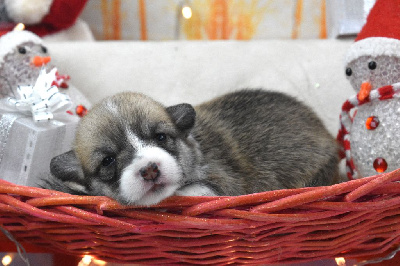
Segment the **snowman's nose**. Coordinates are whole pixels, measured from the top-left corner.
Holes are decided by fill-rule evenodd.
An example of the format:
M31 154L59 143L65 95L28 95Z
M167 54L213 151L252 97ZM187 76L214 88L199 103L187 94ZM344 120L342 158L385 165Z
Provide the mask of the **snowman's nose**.
M39 67L45 65L51 61L51 57L47 56L48 57L36 56L32 58L31 62L34 66Z
M358 92L358 96L357 96L359 101L364 101L367 97L368 99L371 89L372 91L372 87L371 83L367 82L365 82L361 84L359 94Z

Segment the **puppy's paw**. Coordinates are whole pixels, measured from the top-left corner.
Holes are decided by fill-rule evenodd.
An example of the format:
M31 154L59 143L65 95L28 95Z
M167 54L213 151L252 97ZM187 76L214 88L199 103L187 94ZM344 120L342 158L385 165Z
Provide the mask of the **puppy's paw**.
M217 196L215 192L205 185L197 183L196 184L188 185L183 187L177 191L176 192L175 194L179 196Z

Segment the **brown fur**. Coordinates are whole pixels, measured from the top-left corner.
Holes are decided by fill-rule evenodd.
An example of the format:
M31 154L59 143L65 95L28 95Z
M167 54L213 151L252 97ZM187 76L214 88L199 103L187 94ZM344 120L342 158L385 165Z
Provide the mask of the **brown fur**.
M279 93L260 91L244 91L223 96L195 108L198 116L197 123L193 131L195 138L205 139L201 143L205 160L210 162L210 173L224 172L219 174L210 174L210 182L223 189L222 193L228 195L237 190L238 185L242 187L240 194L244 194L286 188L298 188L308 186L329 185L333 183L338 174L337 166L338 162L336 142L323 125L317 116L309 108L289 97Z

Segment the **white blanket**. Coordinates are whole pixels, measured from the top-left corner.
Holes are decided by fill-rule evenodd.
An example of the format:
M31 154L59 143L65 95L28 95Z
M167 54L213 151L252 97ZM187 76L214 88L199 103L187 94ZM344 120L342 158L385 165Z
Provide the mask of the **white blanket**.
M47 43L53 59L61 74L69 74L71 78L70 82L76 87L93 103L103 98L121 91L130 90L145 93L167 105L183 102L197 104L227 92L243 88L262 88L281 91L295 96L309 105L318 113L331 133L335 136L338 129L338 119L342 103L354 92L345 76L344 55L352 42L336 40L265 40L261 41L195 41L147 42L71 42Z

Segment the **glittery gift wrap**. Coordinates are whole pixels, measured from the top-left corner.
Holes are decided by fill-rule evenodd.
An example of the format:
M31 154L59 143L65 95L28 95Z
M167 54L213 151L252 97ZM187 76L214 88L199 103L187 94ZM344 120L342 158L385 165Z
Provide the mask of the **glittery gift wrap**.
M19 185L39 186L42 179L46 178L50 172L50 162L53 157L71 149L71 145L74 138L76 128L79 118L76 116L66 114L60 116L56 119L43 122L36 122L30 117L14 112L7 112L0 109L0 178Z

